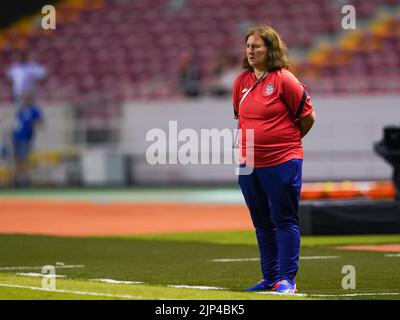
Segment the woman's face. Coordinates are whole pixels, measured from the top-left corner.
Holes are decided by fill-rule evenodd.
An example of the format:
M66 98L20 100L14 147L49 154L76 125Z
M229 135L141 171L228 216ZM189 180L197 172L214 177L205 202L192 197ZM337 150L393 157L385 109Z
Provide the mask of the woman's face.
M262 39L259 35L255 34L248 37L246 45L246 54L249 64L254 68L260 69L264 69L265 67L265 63L266 59L267 49Z

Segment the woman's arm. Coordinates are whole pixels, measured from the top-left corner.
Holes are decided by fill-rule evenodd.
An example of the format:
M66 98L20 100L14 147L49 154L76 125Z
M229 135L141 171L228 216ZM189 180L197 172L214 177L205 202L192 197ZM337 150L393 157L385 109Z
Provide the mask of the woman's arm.
M301 132L301 138L303 138L308 132L312 127L316 119L315 112L316 111L312 111L312 113L311 113L303 118L302 117L299 121L299 124Z

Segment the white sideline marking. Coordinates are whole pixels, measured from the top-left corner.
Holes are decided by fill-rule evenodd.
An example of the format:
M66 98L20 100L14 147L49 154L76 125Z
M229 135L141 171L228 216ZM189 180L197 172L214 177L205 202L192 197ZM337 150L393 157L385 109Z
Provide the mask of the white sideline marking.
M30 272L32 273L16 273L16 275L26 276L35 277L55 278L64 278L67 276L63 275L58 275L48 274L36 273Z
M335 259L340 257L338 256L301 256L300 259L302 260L306 260L323 259Z
M145 299L145 297L141 296L122 295L118 295L106 293L89 292L81 291L66 290L52 289L30 286L15 285L7 284L0 284L0 287L4 287L17 288L34 290L51 292L60 293L67 293L81 295L101 296L108 297L116 298L137 299Z
M4 287L25 289L41 291L60 293L67 293L81 295L85 295L100 296L116 298L135 299L146 299L146 297L140 296L122 295L118 295L107 293L90 292L69 290L51 289L39 287L7 284L0 284L0 287ZM400 295L400 292L390 293L365 293L343 294L302 294L298 293L288 294L273 292L264 292L254 292L260 294L265 294L286 296L303 297L343 297L366 296L395 296ZM188 286L167 286L170 287L188 287L193 288ZM168 300L163 298L157 298L163 300ZM215 287L206 287L209 288L217 288ZM222 287L218 289L223 289Z
M226 288L217 287L203 286L198 286L180 285L169 285L166 287L177 288L184 288L191 289L208 290L226 290Z
M233 262L252 261L258 261L261 259L259 258L239 258L237 259L214 259L210 261L215 262ZM301 256L300 259L303 260L307 260L326 259L335 259L340 257L338 256Z
M236 259L214 259L210 261L215 262L234 262L251 261L258 261L261 259L259 258L238 258Z
M89 279L89 281L94 281L107 283L112 284L143 284L143 282L131 281L124 281L109 279Z
M312 297L346 297L365 296L393 296L400 295L400 292L395 292L393 293L363 293L345 294L307 294L307 296Z
M30 270L37 269L42 270L43 266L12 266L10 267L0 267L0 270ZM84 265L55 265L54 268L59 269L80 268L84 268Z
M385 254L385 257L400 257L400 254Z
M309 294L303 293L305 294L297 293L286 293L288 294L283 293L267 291L263 291L261 292L256 292L257 294L278 295L286 296L303 297L346 297L367 296L395 296L400 295L400 293L399 292L391 293L363 293L343 294Z
M269 291L263 291L259 292L255 292L258 294L271 295L285 296L300 297L305 297L309 296L308 294L296 293L285 293Z

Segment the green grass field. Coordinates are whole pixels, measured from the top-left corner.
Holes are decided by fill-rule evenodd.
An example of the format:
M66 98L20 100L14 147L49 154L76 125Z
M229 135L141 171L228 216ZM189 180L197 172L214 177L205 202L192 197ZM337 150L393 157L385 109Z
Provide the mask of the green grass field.
M261 279L257 246L253 232L248 231L235 232L188 233L157 235L109 237L85 237L79 238L24 235L0 235L0 299L183 299L197 300L238 299L400 299L400 256L387 257L384 252L340 251L332 248L337 245L400 243L400 235L364 236L338 236L302 237L300 268L297 280L300 295L292 297L243 292L244 288ZM56 290L42 290L42 276L27 276L26 273L40 273L43 265L55 265L57 274L65 277L56 279ZM353 265L356 270L356 289L343 290L341 284L343 276L342 267L346 265ZM115 280L141 282L137 284L104 283L97 279L111 279ZM176 285L216 287L224 289L175 288ZM214 259L249 259L236 261L215 262ZM307 259L307 257L327 257L331 258ZM67 266L79 266L71 268Z

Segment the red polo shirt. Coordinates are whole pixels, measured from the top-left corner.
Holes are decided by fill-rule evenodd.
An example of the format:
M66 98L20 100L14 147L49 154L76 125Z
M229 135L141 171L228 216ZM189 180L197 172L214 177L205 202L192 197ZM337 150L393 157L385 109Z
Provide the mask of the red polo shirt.
M298 120L310 114L313 110L309 96L303 84L299 82L295 76L289 71L285 69L271 72L252 89L239 107L239 103L246 91L253 86L257 79L252 71L245 71L236 78L233 90L233 101L235 120L239 114L239 127L244 134L239 136L239 146L244 156L246 156L245 129L254 129L254 167L264 167L273 166L290 160L295 158L303 159L303 152L300 129L298 125Z

